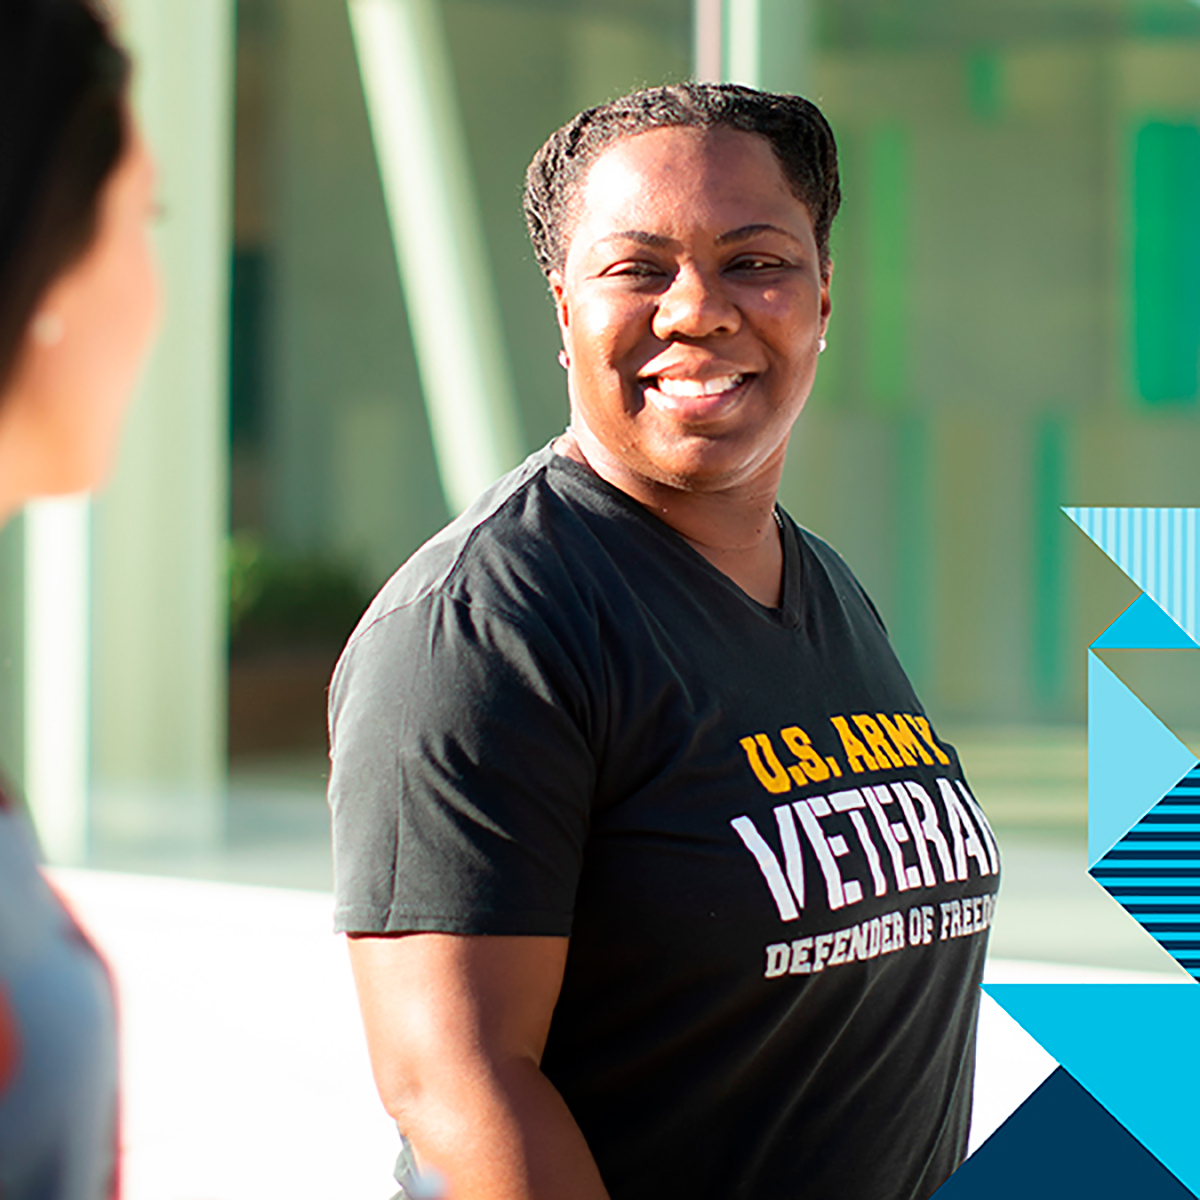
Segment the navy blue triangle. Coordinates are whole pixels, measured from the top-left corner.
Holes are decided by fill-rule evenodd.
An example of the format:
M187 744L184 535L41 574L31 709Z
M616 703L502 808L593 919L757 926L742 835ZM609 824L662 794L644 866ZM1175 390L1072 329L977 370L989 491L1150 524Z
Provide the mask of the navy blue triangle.
M1195 1196L1064 1069L1059 1067L935 1194L938 1200L1062 1200L1198 1200Z

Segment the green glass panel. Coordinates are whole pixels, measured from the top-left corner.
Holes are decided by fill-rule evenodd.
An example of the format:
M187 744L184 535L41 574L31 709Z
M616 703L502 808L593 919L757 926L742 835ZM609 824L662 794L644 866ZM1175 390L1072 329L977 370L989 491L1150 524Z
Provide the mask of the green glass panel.
M915 415L900 419L895 436L896 469L895 482L895 565L893 639L906 670L918 688L922 687L929 673L930 583L932 568L929 441L931 434L929 421Z
M991 50L976 50L966 57L966 83L968 106L973 116L980 121L989 122L996 120L1002 115L1004 105L1003 78L1003 63L999 54Z
M907 366L909 267L909 199L910 145L906 130L887 124L875 130L868 144L867 287L866 299L868 392L879 407L892 410L904 399L907 389Z
M1064 478L1067 437L1062 419L1047 415L1036 426L1034 452L1034 550L1033 679L1035 699L1041 711L1052 710L1061 703L1065 689L1066 672L1063 587L1065 558L1064 536L1068 522L1059 507L1067 500Z
M1152 405L1194 403L1200 390L1200 127L1155 121L1144 124L1136 134L1134 154L1134 331L1136 384L1142 400Z

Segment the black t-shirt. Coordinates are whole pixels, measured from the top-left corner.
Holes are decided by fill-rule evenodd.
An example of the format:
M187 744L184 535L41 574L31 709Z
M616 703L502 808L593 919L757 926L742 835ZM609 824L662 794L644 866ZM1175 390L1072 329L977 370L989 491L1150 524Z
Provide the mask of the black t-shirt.
M646 509L549 447L534 455L409 560L383 589L351 639L333 680L331 707L337 928L346 932L439 931L473 934L571 935L565 976L542 1065L580 1124L613 1199L916 1200L929 1196L962 1160L969 1124L978 992L999 867L994 838L965 785L953 750L936 738L869 601L843 561L824 543L781 516L785 581L779 609L759 605Z

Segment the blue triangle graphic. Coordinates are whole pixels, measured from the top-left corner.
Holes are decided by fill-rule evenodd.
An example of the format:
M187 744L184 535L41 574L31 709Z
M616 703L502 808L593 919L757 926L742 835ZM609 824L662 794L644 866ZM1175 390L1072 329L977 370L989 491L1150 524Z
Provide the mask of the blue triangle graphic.
M1088 653L1088 866L1093 866L1123 836L1197 763L1193 755L1092 652Z
M1200 841L1200 770L1193 769L1090 869L1091 876L1194 978L1200 979L1200 882L1196 874L1197 861L1193 856Z
M1195 649L1200 647L1148 594L1143 592L1092 644L1093 649Z
M1151 1200L1196 1200L1196 1196L1177 1179L1063 1068L1057 1068L935 1194L938 1200L1050 1200L1076 1197Z
M1194 1193L1200 1191L1200 1138L1196 1134L1196 1079L1200 1077L1200 986L1185 984L1104 984L984 985L984 989L1122 1125ZM1071 1188L1062 1196L1088 1195ZM1137 1197L1141 1191L1108 1194Z
M1200 508L1106 507L1064 507L1062 511L1140 588L1145 592L1192 638L1200 637Z

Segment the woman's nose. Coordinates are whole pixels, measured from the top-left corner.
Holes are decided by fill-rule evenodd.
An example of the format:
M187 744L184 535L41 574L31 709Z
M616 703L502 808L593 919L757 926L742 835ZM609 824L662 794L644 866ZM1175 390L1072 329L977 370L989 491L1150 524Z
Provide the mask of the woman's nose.
M652 324L654 335L664 341L674 337L701 338L735 332L741 322L741 314L723 286L719 275L708 273L688 264L680 268L660 297Z

